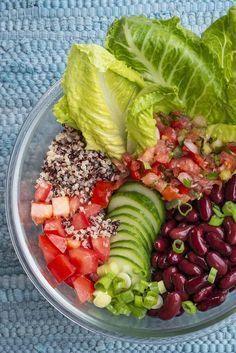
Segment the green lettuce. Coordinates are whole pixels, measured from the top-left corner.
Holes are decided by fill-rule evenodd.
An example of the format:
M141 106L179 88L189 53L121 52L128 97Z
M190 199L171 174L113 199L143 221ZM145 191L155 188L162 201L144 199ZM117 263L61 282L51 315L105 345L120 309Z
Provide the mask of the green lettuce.
M215 53L201 38L190 31L182 27L178 18L174 17L169 20L156 20L133 16L131 17L124 17L115 21L109 29L105 42L105 47L120 60L125 61L128 66L141 73L145 80L154 82L160 85L165 85L178 88L179 99L183 102L186 113L191 116L198 115L206 116L208 123L231 122L235 121L234 108L228 100L227 89L227 79L218 58ZM225 62L231 61L227 56Z
M168 113L175 110L182 110L183 106L182 102L178 99L177 88L172 89L168 87L152 84L142 89L130 104L129 107L127 117L128 145L128 152L140 154L145 148L150 147L156 144L156 128L155 121L153 117L153 112L159 112Z
M110 157L119 159L126 151L127 137L125 116L129 104L138 93L145 85L143 80L138 73L126 66L126 64L118 60L101 46L80 44L72 46L68 60L68 65L64 76L63 83L64 95L54 108L54 114L59 122L81 130L86 140L88 149L100 150L106 152Z
M236 125L226 124L222 124L218 123L220 124L213 124L208 126L207 129L206 134L206 138L207 140L211 138L214 140L220 140L224 145L224 143L235 142L236 140Z

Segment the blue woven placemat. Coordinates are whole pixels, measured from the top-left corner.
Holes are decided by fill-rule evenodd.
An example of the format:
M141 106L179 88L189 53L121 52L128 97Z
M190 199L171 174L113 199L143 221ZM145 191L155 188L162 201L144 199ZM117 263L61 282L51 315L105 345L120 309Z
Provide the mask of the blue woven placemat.
M72 323L49 305L33 286L25 274L15 254L11 244L6 224L4 205L4 197L6 173L10 154L20 128L31 109L43 93L56 81L61 77L65 66L67 51L73 41L102 43L107 27L115 17L131 14L144 14L148 16L166 18L175 14L180 16L184 25L197 32L204 30L213 20L224 14L234 1L158 0L0 0L0 352L8 353L38 353L107 352L111 353L132 352L178 352L211 353L236 352L236 324L198 340L187 343L159 347L155 346L143 346L106 338L89 332Z

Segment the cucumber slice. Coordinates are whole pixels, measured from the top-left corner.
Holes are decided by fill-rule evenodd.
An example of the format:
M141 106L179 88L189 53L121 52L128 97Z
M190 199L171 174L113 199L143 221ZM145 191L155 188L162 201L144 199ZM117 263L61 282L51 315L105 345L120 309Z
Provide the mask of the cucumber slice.
M144 237L144 238L149 246L153 246L154 234L152 230L150 230L150 227L145 225L144 223L141 223L141 219L132 215L126 213L122 213L122 211L118 212L114 211L114 215L113 212L109 215L109 218L115 220L119 220L121 224L124 222L129 224L136 228Z
M152 200L155 206L160 217L161 222L163 223L165 220L165 210L164 203L161 198L157 191L151 189L147 187L140 183L134 182L129 182L125 184L119 189L119 191L124 192L134 191L139 193L147 197L151 200Z
M108 207L108 214L112 211L117 208L125 205L134 207L139 210L146 216L146 218L152 225L156 234L158 233L160 229L161 223L157 210L154 204L150 199L143 195L136 192L117 192L111 199L111 200Z
M141 234L133 228L128 226L125 227L125 226L123 223L121 229L119 227L116 235L111 237L111 243L113 243L122 240L130 240L135 241L138 245L140 247L147 253L149 254L151 250L147 245L144 239L143 238L142 234Z
M138 267L139 267L141 271L144 275L146 277L150 271L150 267L143 261L140 258L140 256L138 252L133 249L122 247L119 247L115 248L111 248L110 253L110 257L117 256L121 256L126 259L131 261L133 263Z
M137 242L133 240L129 240L125 239L126 240L120 240L111 243L111 249L122 248L134 250L138 255L139 257L140 263L143 263L145 267L150 268L150 258L144 248L137 243Z
M133 274L136 274L145 279L147 279L150 277L150 273L146 274L146 271L141 268L141 267L137 265L131 260L121 255L110 255L109 262L114 262L118 265L121 270L121 272L124 272L133 276Z

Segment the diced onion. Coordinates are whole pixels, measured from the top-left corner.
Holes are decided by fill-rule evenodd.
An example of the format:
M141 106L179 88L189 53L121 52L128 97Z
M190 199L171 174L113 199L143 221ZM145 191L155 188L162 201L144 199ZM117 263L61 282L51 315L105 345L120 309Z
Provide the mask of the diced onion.
M184 144L192 153L197 154L199 153L198 147L191 141L190 140L186 140L185 139Z

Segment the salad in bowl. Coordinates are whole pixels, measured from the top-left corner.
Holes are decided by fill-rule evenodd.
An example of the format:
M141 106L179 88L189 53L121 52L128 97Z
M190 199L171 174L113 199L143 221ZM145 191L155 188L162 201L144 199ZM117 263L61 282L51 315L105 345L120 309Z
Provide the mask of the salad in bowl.
M200 37L182 27L178 18L162 20L131 16L115 20L108 31L104 47L93 44L74 44L70 51L62 83L64 95L54 106L53 111L56 120L63 125L63 130L55 136L49 147L43 163L41 172L36 181L34 199L31 204L31 218L39 228L38 244L49 269L59 286L63 283L74 289L81 303L92 302L96 307L109 311L114 315L126 315L141 319L148 315L157 319L168 320L183 314L195 314L199 311L206 311L222 304L236 285L236 8L232 7L227 14L216 21Z

